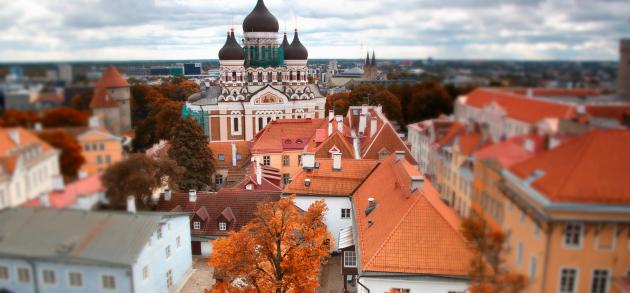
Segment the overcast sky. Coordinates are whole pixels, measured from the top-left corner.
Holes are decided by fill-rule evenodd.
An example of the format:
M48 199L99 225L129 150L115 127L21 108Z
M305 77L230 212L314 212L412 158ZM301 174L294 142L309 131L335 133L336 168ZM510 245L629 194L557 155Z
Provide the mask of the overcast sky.
M309 51L310 58L357 58L365 55L365 49L375 49L378 58L426 58L430 56L437 59L610 60L618 60L618 38L630 38L630 0L266 0L267 6L279 20L281 31L291 30L297 25L301 32L300 39ZM230 24L234 24L238 35L242 35L242 21L255 5L254 0L0 0L0 61L116 60L177 59L216 59L218 51L225 40L225 34Z

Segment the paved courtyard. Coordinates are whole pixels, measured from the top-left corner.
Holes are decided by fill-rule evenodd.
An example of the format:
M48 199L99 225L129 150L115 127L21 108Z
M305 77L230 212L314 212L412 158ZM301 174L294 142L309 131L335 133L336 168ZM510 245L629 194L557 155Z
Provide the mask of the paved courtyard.
M204 292L204 289L210 289L214 283L213 274L213 270L208 265L208 257L193 256L193 270L191 274L182 287L178 292L185 293L197 293Z
M341 255L336 255L331 257L326 265L324 265L320 273L320 287L315 291L318 293L343 293L343 280L341 272ZM356 288L348 285L348 292L356 292Z

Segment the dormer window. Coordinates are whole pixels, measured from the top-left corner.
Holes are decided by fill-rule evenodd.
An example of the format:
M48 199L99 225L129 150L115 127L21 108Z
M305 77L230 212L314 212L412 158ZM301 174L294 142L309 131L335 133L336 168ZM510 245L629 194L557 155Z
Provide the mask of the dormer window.
M219 230L222 231L226 231L227 229L227 223L225 222L219 222Z
M247 184L245 188L247 189L245 190L253 190L253 184Z
M199 221L195 221L194 223L193 221L193 229L196 230L200 230L200 223Z

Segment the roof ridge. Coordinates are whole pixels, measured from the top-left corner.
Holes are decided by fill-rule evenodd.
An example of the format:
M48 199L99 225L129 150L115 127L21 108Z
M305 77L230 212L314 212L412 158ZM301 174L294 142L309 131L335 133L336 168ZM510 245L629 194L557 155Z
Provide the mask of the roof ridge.
M419 201L420 200L420 196L418 196L409 206L408 208L398 222L390 232L385 239L374 253L367 262L364 267L366 267L371 264L379 253L381 252L385 245L390 240L393 235L398 229L402 223L404 221L411 211Z
M574 161L573 168L570 168L569 173L568 171L568 176L564 176L564 177L561 183L557 185L559 187L556 187L554 193L559 193L568 183L570 179L572 174L578 170L575 166L581 165L585 157L584 153L591 149L592 144L596 141L595 137L591 139L586 139L590 135L594 136L598 135L598 131L594 131L581 138L587 140L587 142L579 147L578 152L578 159ZM544 177L544 175L540 178ZM569 144L570 146L570 141Z

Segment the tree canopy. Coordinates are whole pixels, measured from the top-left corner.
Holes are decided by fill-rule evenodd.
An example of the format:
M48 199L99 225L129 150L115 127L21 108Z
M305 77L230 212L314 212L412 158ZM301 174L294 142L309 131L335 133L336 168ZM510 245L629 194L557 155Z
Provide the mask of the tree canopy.
M0 127L15 127L19 126L27 128L32 128L36 123L40 121L40 117L37 112L23 111L9 109L4 111L0 117Z
M323 200L314 202L306 212L299 211L293 202L294 196L275 202L263 203L258 206L253 219L238 232L230 232L229 236L215 241L209 265L215 267L215 273L219 278L210 292L275 292L279 293L292 292L315 292L315 288L319 287L318 277L321 264L325 263L329 257L330 245L334 242L324 223L324 214L328 210Z
M65 181L69 181L71 178L76 178L79 168L85 163L85 159L82 154L82 147L74 136L68 134L62 131L54 130L56 131L44 131L39 133L38 136L53 147L62 151L59 160L61 173L64 177Z
M174 125L171 137L171 146L168 152L168 156L177 162L178 165L185 168L185 172L183 177L179 184L180 188L184 190L194 189L199 190L204 190L209 188L213 183L212 176L215 170L212 151L208 146L208 139L197 122L189 118L187 119L181 119Z
M131 195L135 196L137 209L145 209L147 208L154 190L158 188L162 187L166 184L170 187L175 187L183 172L183 168L179 167L174 160L166 159L154 159L142 154L132 154L125 160L116 163L107 168L101 178L103 184L107 190L106 195L109 200L111 209L125 209L126 205L127 197Z
M163 139L170 139L173 127L181 120L181 111L182 103L165 98L160 92L150 87L140 85L132 87L133 96L132 105L133 118L136 132L136 136L133 141L133 149L136 151L143 151Z
M462 232L469 245L475 253L475 257L471 261L469 275L471 279L471 293L514 293L521 292L527 287L527 280L525 276L508 270L504 260L506 235L501 230L491 226L483 216L475 210L471 209L468 217L463 220L462 225Z
M75 109L66 107L61 107L52 109L46 111L41 120L43 126L48 128L57 127L74 127L87 126L89 117L88 113L79 111Z

